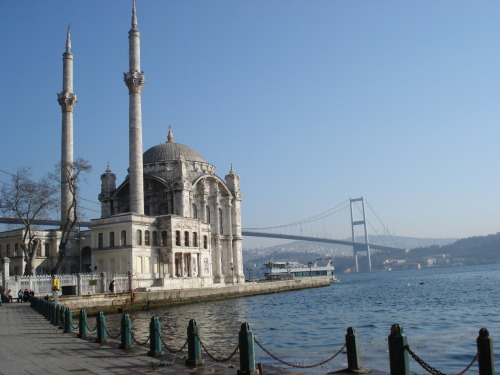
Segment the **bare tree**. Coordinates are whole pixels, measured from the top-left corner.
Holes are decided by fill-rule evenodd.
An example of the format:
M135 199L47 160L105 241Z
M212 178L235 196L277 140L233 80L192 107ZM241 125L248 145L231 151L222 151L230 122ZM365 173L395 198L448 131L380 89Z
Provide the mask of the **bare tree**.
M56 194L58 190L52 181L47 177L43 177L37 182L31 181L31 169L26 167L20 167L11 179L11 184L5 184L0 191L0 211L5 215L13 216L21 221L24 225L22 238L20 246L23 252L23 257L25 264L24 275L35 275L35 264L34 262L37 250L41 245L40 239L37 238L38 230L34 223L38 220L45 219L54 210L57 205Z
M81 158L79 158L66 166L66 168L62 169L60 164L56 167L57 171L61 176L64 172L68 186L71 198L71 201L67 209L66 215L63 215L63 220L60 227L61 233L61 237L58 250L58 255L56 264L51 268L51 274L57 274L66 256L68 242L77 235L74 230L76 225L80 219L79 218L78 183L86 179L86 176L92 169L88 161ZM54 177L58 174L54 173Z

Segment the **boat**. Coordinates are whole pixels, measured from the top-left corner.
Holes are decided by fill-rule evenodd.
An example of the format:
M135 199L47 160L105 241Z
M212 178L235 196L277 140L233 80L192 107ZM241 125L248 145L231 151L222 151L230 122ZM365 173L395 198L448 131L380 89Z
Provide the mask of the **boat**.
M333 273L334 269L333 261L329 259L318 259L314 262L310 262L306 265L295 261L273 261L265 262L263 267L261 269L261 274L265 280L285 280L299 278L322 277L329 277L331 282L339 282L337 276Z

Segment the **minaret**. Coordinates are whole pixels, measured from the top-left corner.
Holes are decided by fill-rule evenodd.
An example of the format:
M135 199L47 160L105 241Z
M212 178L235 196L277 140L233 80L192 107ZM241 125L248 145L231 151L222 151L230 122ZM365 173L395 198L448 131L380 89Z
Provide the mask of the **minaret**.
M73 217L74 213L69 211L71 206L72 198L72 194L69 188L68 180L72 174L73 152L73 112L74 108L77 103L77 96L73 92L73 55L71 52L70 27L68 25L66 44L66 49L63 55L63 89L58 95L58 101L62 109L62 128L61 151L61 220L62 226L69 219Z
M124 73L124 79L129 91L129 176L130 198L130 211L140 215L144 214L143 166L142 135L141 90L145 82L145 78L144 74L140 69L140 33L137 27L136 7L134 0L132 11L132 19L131 28L129 32L129 72Z

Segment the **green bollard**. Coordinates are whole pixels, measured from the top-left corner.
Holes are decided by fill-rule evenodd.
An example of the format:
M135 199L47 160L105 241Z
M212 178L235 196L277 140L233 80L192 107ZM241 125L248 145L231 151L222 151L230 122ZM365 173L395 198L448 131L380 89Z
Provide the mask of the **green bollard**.
M240 366L240 370L236 371L238 375L258 375L259 372L255 365L255 361L254 340L253 333L250 329L248 323L242 323L239 335Z
M84 338L88 336L88 332L87 315L85 310L81 309L79 315L79 332L77 336L80 338Z
M359 355L359 351L358 338L353 327L348 327L347 332L345 337L346 343L347 356L348 366L348 372L365 373L369 372L369 369L362 368L361 360Z
M61 306L57 305L56 306L56 316L54 318L54 324L59 327L60 327L61 311Z
M190 319L187 331L188 353L188 357L184 363L189 366L194 366L203 364L202 354L201 350L201 346L198 334L199 333L199 329L194 319Z
M494 357L493 342L492 338L489 335L489 331L485 328L481 328L479 332L479 336L477 338L478 361L479 375L495 375Z
M45 319L47 316L47 311L46 307L47 305L47 301L45 300L43 300L42 305L42 315Z
M390 375L410 375L409 366L409 361L408 352L405 347L408 345L408 341L407 337L403 332L403 328L398 324L394 324L391 328L391 332L388 338L389 353L390 367Z
M162 349L161 336L160 338L161 332L161 327L160 322L158 317L152 317L150 323L150 349L148 352L148 356L155 357L163 355L165 353L160 349Z
M65 308L62 306L60 306L58 322L58 327L62 329L65 327Z
M96 342L99 343L106 343L107 341L106 331L105 326L105 317L103 312L99 312L96 318L97 332L97 337Z
M73 332L72 323L72 313L70 309L68 308L65 309L64 329L64 333L71 333Z
M124 314L122 315L121 324L121 342L119 346L120 349L130 349L132 345L131 328L131 321L129 315L130 314Z

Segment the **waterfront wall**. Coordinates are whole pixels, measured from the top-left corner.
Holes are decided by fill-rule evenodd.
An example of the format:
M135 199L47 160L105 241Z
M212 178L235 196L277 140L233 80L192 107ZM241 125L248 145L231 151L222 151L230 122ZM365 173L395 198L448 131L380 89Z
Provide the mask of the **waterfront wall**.
M146 292L131 292L111 294L83 295L79 296L59 296L59 304L69 308L73 311L84 309L91 313L98 311L119 312L135 309L160 307L171 304L230 298L273 293L326 286L330 285L330 279L327 277L310 278L265 282L248 282L244 284L230 285L219 287L184 289L158 290Z

